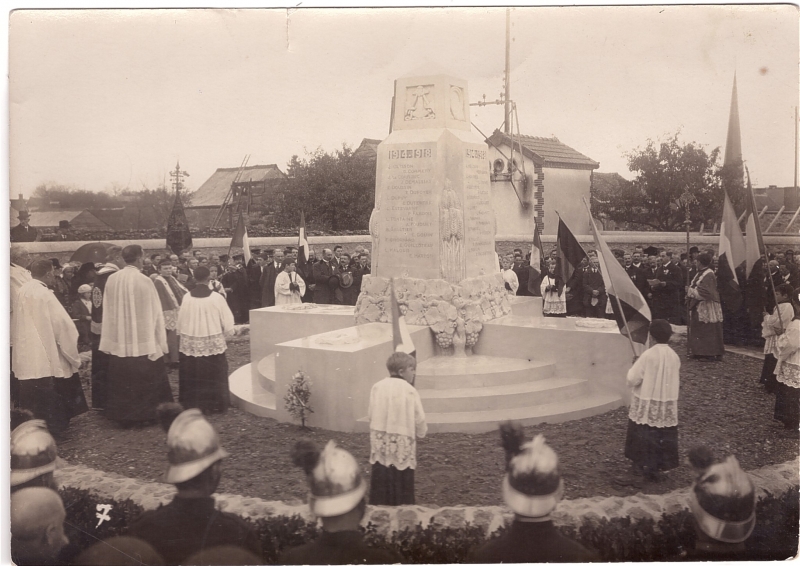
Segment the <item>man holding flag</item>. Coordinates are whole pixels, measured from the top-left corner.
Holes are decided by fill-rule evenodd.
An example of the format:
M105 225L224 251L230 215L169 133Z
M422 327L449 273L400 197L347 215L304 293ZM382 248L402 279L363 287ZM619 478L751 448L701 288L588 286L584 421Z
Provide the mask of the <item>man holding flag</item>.
M739 273L743 272L746 256L746 245L739 226L738 220L727 193L725 193L719 241L717 279L720 300L723 311L723 334L725 342L737 344L740 338L741 326L747 324L746 317L740 315L740 310L743 302L742 289L744 281L740 280Z

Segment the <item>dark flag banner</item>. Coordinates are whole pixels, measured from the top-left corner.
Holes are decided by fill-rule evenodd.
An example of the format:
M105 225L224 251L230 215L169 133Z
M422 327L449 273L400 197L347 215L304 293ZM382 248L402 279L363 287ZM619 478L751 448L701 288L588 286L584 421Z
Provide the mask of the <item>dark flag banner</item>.
M229 254L231 248L242 248L246 266L250 266L251 254L248 236L246 228L246 224L243 213L240 210L240 213L236 228L232 237L229 249Z
M192 239L182 202L180 198L180 194L176 192L176 196L172 210L168 219L167 228L166 245L174 254L179 255L185 251L191 250L192 246Z
M565 284L570 281L571 276L584 258L587 258L587 254L563 220L559 216L559 222L557 236L557 248L559 260L559 272Z
M746 278L750 276L756 266L760 267L761 255L764 248L763 239L755 199L750 180L748 170L747 177L747 191L745 220L746 234L745 245L746 243Z
M746 244L741 232L735 212L726 192L725 192L718 253L718 263L717 278L719 294L727 310L733 312L738 311L742 303L742 288L745 281L739 282L736 269L746 262Z
M650 323L652 319L651 311L645 300L625 270L617 260L597 229L594 220L590 217L590 222L595 241L599 251L598 258L604 282L620 333L629 337L634 344L635 355L640 355L647 347Z
M533 241L530 259L530 274L528 280L528 291L534 296L541 296L541 290L539 289L540 279L544 269L544 254L537 222L534 220L535 225Z

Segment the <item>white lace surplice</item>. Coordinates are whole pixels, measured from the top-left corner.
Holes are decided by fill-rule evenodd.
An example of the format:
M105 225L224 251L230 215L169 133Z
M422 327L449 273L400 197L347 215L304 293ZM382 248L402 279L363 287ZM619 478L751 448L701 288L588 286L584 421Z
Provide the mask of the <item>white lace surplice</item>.
M794 311L790 303L780 303L773 313L764 317L762 324L762 336L765 340L764 354L771 354L777 358L778 356L778 332L787 327L794 316Z
M548 274L546 274L542 279L540 286L541 294L543 298L543 314L566 314L566 301L563 288L560 294L556 291L546 291L546 287L556 285L556 279Z
M371 389L369 410L371 451L370 456L370 464L379 463L385 466L393 466L399 470L416 468L416 438L425 436L427 427L420 397L416 389L402 378L387 377L375 384Z
M777 339L778 361L775 373L779 382L794 388L800 388L800 320L795 319L788 324L784 333Z
M629 418L636 423L659 428L678 426L678 410L677 405L679 392L680 370L680 358L667 344L657 344L644 352L627 373L627 381L632 390L632 398L629 410Z
M226 346L225 335L233 334L234 319L225 299L220 294L212 292L208 297L197 298L188 293L184 298L178 315L177 330L180 336L179 351L186 355L197 357L215 355L225 352Z

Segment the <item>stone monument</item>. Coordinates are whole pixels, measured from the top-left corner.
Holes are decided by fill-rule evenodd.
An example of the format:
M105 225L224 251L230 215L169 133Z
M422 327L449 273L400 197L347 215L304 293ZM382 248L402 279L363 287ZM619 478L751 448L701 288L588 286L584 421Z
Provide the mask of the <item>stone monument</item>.
M389 279L394 277L401 311L409 324L432 327L438 346L450 353L457 328L464 327L467 350L475 345L484 322L510 313L511 309L495 253L496 222L492 205L487 147L483 138L471 130L467 82L441 74L403 78L396 81L391 135L378 146L375 205L370 222L372 241L372 276L365 277L356 310L356 323L387 322L390 317Z
M364 277L357 306L301 304L260 308L250 312L251 362L228 377L233 403L256 415L292 422L286 399L294 375L302 371L311 382L309 426L346 432L368 430L369 397L372 386L386 375L386 360L393 352L390 279L394 279L397 298L416 349L418 388L430 432L487 432L510 418L527 425L581 418L620 407L628 393L625 377L629 364L628 345L611 320L606 327L589 328L573 319L542 317L541 297L508 296L495 256L495 219L491 199L488 154L484 140L471 131L466 81L440 74L397 79L391 134L378 147L375 208L370 221L372 241L372 275Z

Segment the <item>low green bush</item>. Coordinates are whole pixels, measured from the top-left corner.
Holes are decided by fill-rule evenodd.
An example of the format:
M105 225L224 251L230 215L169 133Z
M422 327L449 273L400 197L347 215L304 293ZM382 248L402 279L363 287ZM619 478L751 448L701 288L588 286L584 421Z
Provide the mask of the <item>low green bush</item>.
M586 520L578 527L562 527L562 533L598 553L602 560L610 562L661 561L679 559L694 545L696 535L691 514L684 510L662 517L658 522L648 519L634 521L628 517L596 521ZM378 532L376 526L371 523L363 528L367 545L392 551L409 564L435 564L464 562L472 551L487 541L481 527L469 524L462 528L444 528L432 524L385 535ZM125 534L128 524L144 510L130 500L114 501L100 497L86 490L63 488L60 492L67 512L66 530L71 543L62 556L65 563L97 541ZM796 488L775 497L769 495L758 502L756 528L746 543L747 560L784 560L796 555L798 547L799 495ZM282 551L315 539L321 531L317 525L296 515L247 519L259 534L265 563L275 563ZM111 503L109 518L98 525L98 505ZM491 539L500 536L506 531L505 526L492 534Z

